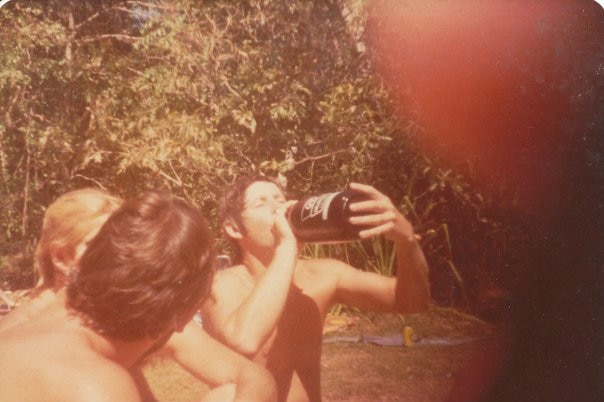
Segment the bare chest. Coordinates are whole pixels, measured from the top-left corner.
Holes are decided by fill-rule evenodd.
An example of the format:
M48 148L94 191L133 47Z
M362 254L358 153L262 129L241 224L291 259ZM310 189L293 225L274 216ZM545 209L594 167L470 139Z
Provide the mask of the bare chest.
M264 346L258 358L266 363L268 367L277 370L289 368L295 371L312 366L318 366L321 353L323 326L325 316L331 304L332 296L332 291L328 283L311 283L311 278L302 278L294 281L282 315L274 332Z

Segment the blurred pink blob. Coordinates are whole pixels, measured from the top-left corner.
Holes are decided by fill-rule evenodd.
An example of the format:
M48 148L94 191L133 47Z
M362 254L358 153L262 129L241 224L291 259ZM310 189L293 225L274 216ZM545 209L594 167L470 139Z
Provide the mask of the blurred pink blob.
M370 3L370 15L367 26L368 42L378 70L384 78L394 98L404 110L414 112L425 130L421 142L427 151L455 160L468 158L474 165L477 180L489 188L500 185L514 183L516 190L513 201L516 206L532 211L550 210L557 207L556 202L569 176L566 157L578 111L582 106L582 93L589 90L589 80L581 62L591 57L589 46L602 9L592 1L523 0L495 1L468 0L448 1L426 0L422 1L376 0Z

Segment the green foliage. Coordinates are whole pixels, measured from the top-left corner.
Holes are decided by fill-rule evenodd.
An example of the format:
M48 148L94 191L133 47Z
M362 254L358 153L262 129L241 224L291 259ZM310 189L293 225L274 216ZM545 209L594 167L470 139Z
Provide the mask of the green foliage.
M448 304L479 282L485 266L501 264L490 250L509 238L502 224L488 212L492 205L471 186L471 171L457 167L447 169L414 149L413 137L421 134L413 123L394 119L387 93L373 70L364 48L362 3L354 0L305 1L261 0L199 2L191 0L133 2L124 0L102 1L51 0L7 3L0 11L0 89L0 110L0 255L29 252L37 237L44 208L61 193L84 186L100 186L120 196L128 196L148 188L165 188L199 205L213 219L217 200L225 187L241 174L254 170L287 178L289 190L295 195L337 190L353 180L370 183L388 195L408 215L422 236L435 279L444 290L457 289L452 296L441 299ZM389 275L395 262L391 245L377 239L371 243L308 249L310 254L331 256Z

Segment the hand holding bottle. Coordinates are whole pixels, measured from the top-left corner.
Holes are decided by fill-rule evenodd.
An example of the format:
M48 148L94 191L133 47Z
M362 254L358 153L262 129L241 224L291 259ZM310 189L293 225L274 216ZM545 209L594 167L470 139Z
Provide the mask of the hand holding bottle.
M349 218L349 222L354 225L369 227L359 231L359 236L363 239L375 236L382 235L389 239L394 241L401 240L414 240L414 234L413 228L409 221L399 212L388 197L373 187L368 185L357 183L350 183L350 189L363 195L365 199L361 201L351 203L350 210L356 214Z
M390 240L413 240L413 228L407 220L394 206L389 198L371 186L357 183L351 183L348 189L340 192L325 193L317 196L308 196L295 203L287 212L287 218L296 237L301 241L316 243L335 243L358 240L384 234Z
M348 220L352 213L349 208L351 203L363 195L349 190L338 192L332 192L314 196L307 196L298 201L288 210L287 217L291 227L296 237L303 242L320 243L336 243L359 240L359 227L351 224Z

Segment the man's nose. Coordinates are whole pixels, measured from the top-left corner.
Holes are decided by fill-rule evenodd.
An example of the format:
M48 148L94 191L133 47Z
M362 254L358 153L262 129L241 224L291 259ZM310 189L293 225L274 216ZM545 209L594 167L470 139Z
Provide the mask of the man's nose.
M272 201L270 205L271 211L274 213L286 202L282 201L278 201L274 200L276 201Z

